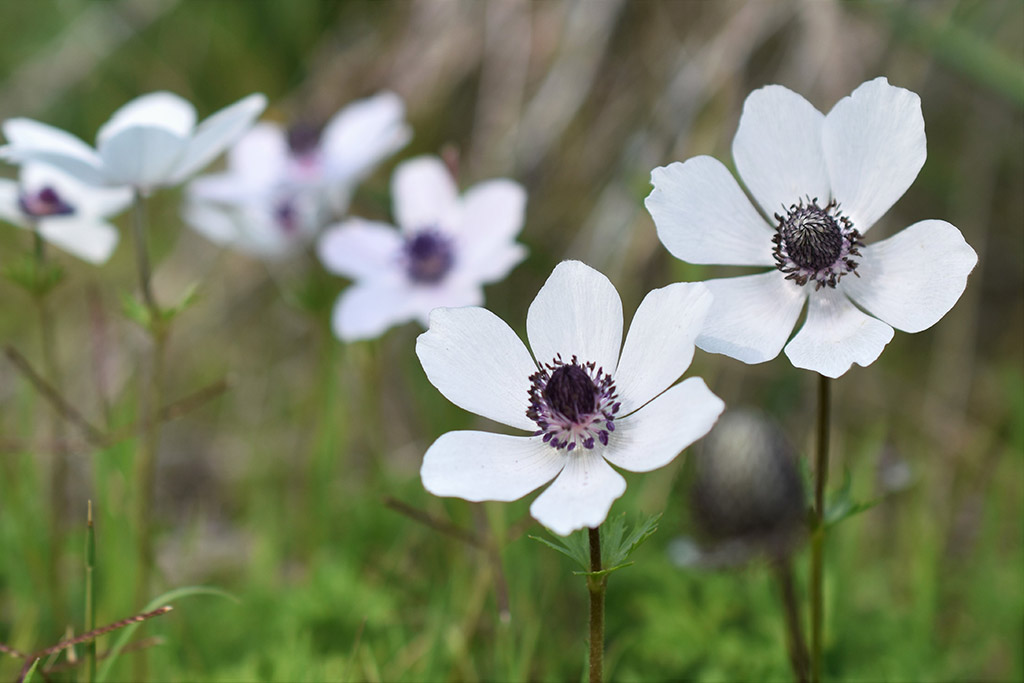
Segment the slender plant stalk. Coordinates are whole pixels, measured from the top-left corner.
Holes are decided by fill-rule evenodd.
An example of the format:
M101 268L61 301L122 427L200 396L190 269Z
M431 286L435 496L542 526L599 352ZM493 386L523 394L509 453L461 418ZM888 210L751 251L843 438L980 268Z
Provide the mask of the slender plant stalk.
M806 642L804 637L790 559L786 557L776 562L774 567L781 594L783 610L786 624L787 646L789 656L795 679L801 683L807 683L809 679L809 661Z
M815 683L820 683L822 666L824 606L823 601L823 569L825 530L825 491L828 474L828 458L830 415L830 380L823 375L819 375L818 394L817 454L816 454L814 513L812 536L811 571L811 626L812 630L811 643L811 661L812 665L811 680Z
M149 312L148 330L152 343L152 354L140 393L140 413L143 430L136 466L136 478L138 553L138 577L134 604L145 604L149 590L154 562L153 541L153 504L160 423L159 412L162 399L166 350L169 327L153 295L149 262L145 202L141 192L137 188L134 195L133 227L138 270L142 295ZM135 677L140 680L147 678L147 659L144 652L136 661Z
M87 504L87 525L85 555L85 631L90 632L95 630L95 538L92 509L92 503L90 499ZM96 679L96 644L94 639L86 643L86 683L93 683Z
M607 575L596 576L592 575L587 577L590 596L590 631L589 679L590 683L601 683L603 679L604 625L605 594L607 581ZM590 564L592 574L602 570L600 537L599 528L588 528L590 544Z
M59 575L60 559L64 544L64 533L63 522L66 516L65 507L68 473L65 426L61 415L54 410L52 414L52 425L51 434L54 444L50 474L50 549L47 572L48 587L55 620L60 624L66 621L64 592ZM45 243L38 231L34 231L35 281L36 286L33 295L39 319L40 338L43 360L43 366L47 381L58 394L63 383L55 349L55 339L53 321L48 301L49 285L43 282L47 265Z

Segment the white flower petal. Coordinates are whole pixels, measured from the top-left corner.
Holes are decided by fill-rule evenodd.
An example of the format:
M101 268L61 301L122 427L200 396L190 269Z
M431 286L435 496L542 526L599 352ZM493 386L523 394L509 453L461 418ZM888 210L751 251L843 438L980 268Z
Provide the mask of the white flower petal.
M710 156L697 156L682 163L678 162L652 170L651 179L654 189L644 202L654 221L660 240L674 256L689 263L733 265L773 265L772 230L750 202L732 175L722 163Z
M454 228L460 240L462 250L471 258L496 251L514 242L523 226L527 194L521 185L506 179L493 179L473 186L463 194L458 226Z
M579 261L564 261L557 265L529 308L527 319L527 334L535 357L540 365L551 363L558 355L566 363L575 355L581 363L594 362L608 374L614 374L622 341L623 318L621 300L612 283L601 273Z
M947 313L958 300L966 287L967 277L977 263L977 255L956 227L942 220L925 220L914 224L890 238L865 248L856 273L861 277L846 276L840 286L862 307L893 327L908 332L919 332L932 326Z
M21 189L18 182L4 178L0 178L0 218L21 227L26 227L23 221L24 217L19 204L19 198Z
M611 463L628 471L647 472L666 465L691 444L708 433L725 407L724 402L712 393L701 378L692 377L669 389L635 413L615 421L616 430L611 434L609 445L601 452Z
M626 481L599 455L593 451L566 453L565 467L555 481L531 504L530 514L547 528L559 535L566 536L577 530L585 527L596 528L604 521L613 502L623 494L626 488Z
M290 159L290 151L285 132L280 125L269 122L257 122L227 151L228 167L232 176L241 184L249 188L268 188L279 182L286 173Z
M203 168L219 155L248 130L266 107L267 99L263 94L254 93L222 109L208 117L197 126L173 172L170 183L177 184Z
M749 364L761 363L776 357L791 334L804 304L808 290L785 278L779 271L773 270L761 274L705 281L714 298L702 331L696 340L696 346L707 352L723 354Z
M528 253L526 247L518 243L512 243L499 246L488 252L476 252L471 256L461 251L457 255L451 276L481 284L486 284L501 281L508 275L511 270L525 259Z
M169 132L180 138L187 138L193 130L196 119L195 110L191 103L176 94L164 91L158 91L135 98L119 108L99 130L97 136L97 146L125 130L135 127L158 128Z
M837 378L846 372L854 362L865 367L877 359L887 343L892 339L894 332L890 326L860 311L843 293L827 288L811 294L806 322L794 338L785 348L785 353L795 367L811 370L831 378Z
M455 282L445 282L438 285L423 286L419 285L409 287L410 293L410 306L414 315L426 329L429 325L431 313L438 308L455 308L471 306L481 306L484 302L484 296L482 288L476 284L462 284Z
M229 207L203 201L188 201L182 209L182 216L186 223L202 235L216 244L223 245L232 244L240 240L240 231L238 226L231 216Z
M93 264L103 264L109 259L119 240L119 233L113 225L96 218L84 218L73 216L57 216L41 219L38 224L39 233L47 241L75 256Z
M767 216L784 215L789 206L807 197L820 198L823 207L831 195L829 177L822 150L821 132L824 115L801 96L782 86L771 85L752 92L746 99L732 147L733 155L739 175Z
M649 292L638 308L629 328L615 375L615 382L622 405L621 414L626 415L638 409L676 381L690 365L694 351L694 342L701 329L712 303L712 296L709 289L701 283L677 283Z
M404 103L398 95L390 92L384 92L374 96L354 102L343 109L330 120L324 129L321 138L321 154L328 181L352 182L370 172L375 165L406 145L413 135L411 129L404 121Z
M392 226L359 218L352 218L325 230L317 244L317 254L328 271L352 279L378 280L399 269L403 243L401 236Z
M392 287L373 283L363 284L357 283L343 291L335 305L332 316L332 328L336 336L343 342L372 339L378 337L393 326L409 321L414 317L408 305L409 294L406 288Z
M435 441L425 454L421 470L421 478L425 489L436 496L457 497L474 502L487 501L514 501L553 479L562 469L566 460L566 454L551 448L538 437L511 436L477 431L456 431L444 434Z
M458 208L458 198L455 183L443 162L435 157L420 157L404 162L397 167L392 178L391 188L396 222L401 229L405 231L447 227L456 219Z
M95 150L77 137L57 128L30 119L17 118L6 120L3 125L3 132L9 144L0 149L0 156L15 163L34 161L45 162L63 169L84 182L94 185L102 185L101 161Z
M839 101L826 117L823 127L823 145L834 197L862 235L908 190L926 160L926 142L920 98L911 91L890 85L884 77L860 85L851 95Z
M488 310L476 307L438 308L431 313L429 330L417 338L416 353L430 382L451 402L471 412L507 425L532 432L537 430L537 425L525 415L529 405L530 376L538 370L524 344L507 324Z
M170 174L183 153L187 144L185 139L177 136L163 128L134 126L125 129L101 142L98 150L104 163L104 176L109 184L131 186L144 189L150 189L170 181Z
M67 172L54 167L36 162L29 162L22 166L20 179L24 189L30 192L37 192L47 187L56 190L62 201L71 206L77 216L98 217L106 217L122 212L132 202L132 192L127 188L104 188L87 184Z

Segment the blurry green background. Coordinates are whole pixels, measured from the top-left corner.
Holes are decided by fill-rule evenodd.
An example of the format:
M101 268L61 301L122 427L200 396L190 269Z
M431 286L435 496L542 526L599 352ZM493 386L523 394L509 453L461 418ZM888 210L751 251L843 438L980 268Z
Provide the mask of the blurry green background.
M923 218L943 218L959 227L981 258L961 301L936 327L916 335L898 333L876 364L850 370L834 387L833 485L848 471L858 500L879 497L888 467L909 468L911 485L839 527L828 543L826 673L834 680L1023 680L1024 651L1024 4L1016 0L845 3L825 2L302 2L149 0L102 2L0 2L0 117L32 116L90 139L114 109L141 93L168 88L195 102L201 117L255 90L269 95L268 119L320 123L352 99L390 88L404 97L416 137L360 188L351 211L388 220L387 177L397 160L450 147L459 152L461 186L501 175L527 186L526 262L487 292L487 305L522 334L528 303L558 260L578 257L609 275L622 295L627 317L649 289L727 271L681 264L662 248L643 204L651 168L705 152L731 163L730 145L745 96L766 83L786 84L824 112L863 81L879 75L922 96L929 157L915 184L869 235L872 242ZM143 630L165 640L148 655L154 677L171 680L568 680L580 678L585 665L586 589L568 561L526 537L544 531L521 523L530 501L480 506L428 496L417 477L422 454L437 435L455 428L494 427L450 405L426 380L413 353L416 325L395 329L376 342L343 346L329 334L329 307L345 283L325 275L312 257L272 266L215 248L180 223L178 190L157 195L152 208L157 297L168 303L198 281L201 300L178 321L171 343L169 399L228 377L230 390L163 428L158 476L158 561L161 586L216 584L242 601L192 596ZM610 578L607 621L608 673L615 680L782 680L790 677L775 586L763 564L718 574L674 567L666 551L672 539L689 533L686 456L657 472L635 476L611 513L665 513L660 529L629 568ZM0 358L0 641L26 651L53 644L62 634L41 568L50 552L61 553L68 617L80 633L85 500L97 506L99 624L133 614L132 440L98 452L74 437L66 548L51 549L48 537L49 408L8 361ZM101 270L60 256L69 276L54 297L66 395L95 423L115 429L134 420L137 360L146 338L121 315L119 298L136 287L128 234ZM757 367L698 352L692 370L730 405L758 405L780 420L803 454L810 452L815 380L781 358ZM387 496L507 543L502 550L512 620L499 620L489 557L387 508ZM0 280L0 338L37 362L39 345L30 297ZM28 233L0 225L0 266L32 248ZM0 679L14 679L21 662L0 658ZM802 585L808 564L804 552L796 560ZM127 656L114 676L131 676Z

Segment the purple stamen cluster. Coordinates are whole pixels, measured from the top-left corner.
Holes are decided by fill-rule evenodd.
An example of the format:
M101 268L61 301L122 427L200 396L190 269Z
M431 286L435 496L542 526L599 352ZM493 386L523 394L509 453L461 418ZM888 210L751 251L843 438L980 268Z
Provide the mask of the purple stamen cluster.
M25 192L20 194L18 198L19 207L25 215L35 218L58 215L69 215L75 212L74 207L64 201L52 187L46 186L34 193Z
M452 239L435 229L429 228L413 233L407 238L403 248L403 255L408 277L415 282L426 284L435 284L441 281L450 270L454 263L454 252Z
M843 276L852 271L856 276L857 262L850 257L860 255L858 248L862 246L861 236L846 216L842 214L836 201L832 200L824 207L818 206L817 198L791 205L785 217L775 213L778 226L772 240L775 245L773 252L777 268L791 280L802 286L813 280L816 290L826 286L834 288Z
M292 199L285 199L276 203L273 210L274 218L281 230L287 235L292 235L296 233L298 229L298 212L296 208L295 203Z
M614 419L621 406L613 379L593 362L581 364L575 355L568 364L559 356L531 376L530 405L525 414L541 428L534 435L544 435L543 441L560 450L573 451L578 445L592 450L597 442L607 446L610 433L615 430Z

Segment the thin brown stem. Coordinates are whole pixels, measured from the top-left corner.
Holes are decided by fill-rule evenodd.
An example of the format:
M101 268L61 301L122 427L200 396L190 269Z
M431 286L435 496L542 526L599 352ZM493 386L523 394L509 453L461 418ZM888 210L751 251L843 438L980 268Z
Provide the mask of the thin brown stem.
M462 528L444 520L439 519L392 497L387 497L383 500L386 506L415 521L476 548L486 549L486 544L474 534Z
M807 683L809 679L809 658L801 621L797 594L794 581L792 567L788 557L778 561L774 567L776 578L779 584L786 627L787 643L787 648L795 679L801 683Z
M590 597L589 619L590 623L589 670L589 683L601 683L603 679L604 623L605 596L607 579L606 575L597 576L593 574L602 571L600 536L599 528L588 528L590 547L590 569L592 575L588 576L588 586Z
M822 674L823 632L824 617L823 574L825 530L825 491L827 483L830 416L830 380L823 375L819 375L818 397L817 448L815 476L814 509L811 556L811 680L815 683L820 683Z
M155 324L159 316L159 309L152 291L151 280L151 271L149 263L145 200L141 191L137 187L134 193L133 230L137 267L139 276L140 286L144 301L151 315L151 323Z

